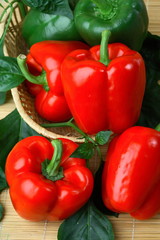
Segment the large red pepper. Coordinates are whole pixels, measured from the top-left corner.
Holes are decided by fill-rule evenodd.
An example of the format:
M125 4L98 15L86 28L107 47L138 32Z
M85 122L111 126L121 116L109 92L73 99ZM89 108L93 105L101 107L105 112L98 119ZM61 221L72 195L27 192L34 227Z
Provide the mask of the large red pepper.
M91 171L86 166L86 161L83 159L69 157L79 145L67 139L56 139L51 142L40 136L33 136L24 139L17 143L8 155L6 165L6 176L10 189L10 194L13 205L15 209L21 217L33 221L40 221L46 219L50 221L64 219L70 216L85 204L91 195L93 187L93 177Z
M159 199L160 193L160 132L154 129L149 128L145 127L136 126L130 128L125 131L120 135L114 138L109 145L108 151L102 176L102 195L104 203L108 208L116 212L123 212L128 213L135 218L140 219L147 219L152 217L160 211L160 203Z
M29 90L32 94L36 95L35 102L35 107L40 116L44 117L43 118L53 122L58 122L65 121L71 118L71 114L65 99L62 85L61 81L60 70L61 64L65 56L70 52L74 50L83 48L88 49L87 45L79 41L44 41L33 44L30 49L29 53L27 57L27 61L20 56L18 58L18 62L22 72L28 81L34 83L32 84L28 84ZM31 72L29 73L25 65L26 61ZM38 84L42 84L45 89L41 89ZM33 84L36 83L35 87Z
M76 50L67 55L62 64L62 69L61 73L65 96L72 114L78 126L85 132L90 134L94 134L102 130L106 130L108 129L116 133L119 133L132 126L138 119L140 112L145 88L146 78L144 61L139 53L130 49L126 46L120 43L109 44L107 49L107 44L109 36L108 31L103 31L101 46L95 46L88 50Z

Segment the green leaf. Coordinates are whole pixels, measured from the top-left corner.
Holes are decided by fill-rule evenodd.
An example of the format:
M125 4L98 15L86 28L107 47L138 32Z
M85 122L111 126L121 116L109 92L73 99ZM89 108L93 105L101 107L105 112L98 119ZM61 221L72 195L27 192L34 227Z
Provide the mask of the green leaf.
M4 170L7 156L16 143L22 139L28 137L28 136L39 135L38 133L37 133L24 122L17 111L18 110L14 110L14 111L5 117L4 119L0 120L0 163L0 167Z
M4 209L1 203L0 206L0 222L3 218L4 214Z
M160 121L160 82L159 84L160 76L160 36L150 34L149 32L148 35L143 44L142 48L140 52L142 56L144 59L146 67L146 72L147 80L144 98L143 101L140 117L136 125L140 125L148 127L155 128L156 126Z
M89 202L75 214L69 218L64 221L60 226L58 232L58 240L66 240L70 239L75 240L112 240L114 239L114 235L111 223L110 222L105 215L100 212L93 204Z
M72 154L71 157L75 158L79 158L88 159L92 158L92 157L94 153L95 148L93 143L87 142L88 143L83 143L80 145L79 146Z
M112 133L111 131L100 131L100 132L96 134L95 140L99 145L103 145L107 143L108 142L110 137Z
M23 0L23 4L24 3L28 6L35 9L40 10L38 11L50 14L59 15L67 16L69 18L73 19L73 13L70 7L68 0L46 0L33 0L35 1L29 0Z
M0 105L4 104L6 100L6 92L0 92Z
M17 63L17 62L16 58L9 57L3 56L5 57L0 57L0 92L4 92L9 90L17 86L25 80L24 76L23 76Z

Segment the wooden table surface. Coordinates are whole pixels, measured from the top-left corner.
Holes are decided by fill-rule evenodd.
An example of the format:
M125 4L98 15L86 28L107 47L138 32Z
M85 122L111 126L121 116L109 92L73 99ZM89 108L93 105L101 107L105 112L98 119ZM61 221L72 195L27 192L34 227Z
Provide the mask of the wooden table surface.
M35 223L27 221L18 216L13 207L11 203L9 195L8 190L4 190L0 196L0 202L4 205L5 209L5 215L3 219L0 223L0 240L57 240L57 231L60 224L59 222L43 222ZM132 218L127 214L121 214L118 218L113 217L109 217L113 225L116 240L153 240L155 239L160 240L160 214L150 220L144 221L139 221ZM152 33L160 35L160 0L145 0L146 5L148 10L150 21L149 29ZM0 105L0 119L4 118L7 115L13 110L15 109L15 107L10 91L7 95L7 99L5 104ZM0 26L0 33L2 33L2 23Z

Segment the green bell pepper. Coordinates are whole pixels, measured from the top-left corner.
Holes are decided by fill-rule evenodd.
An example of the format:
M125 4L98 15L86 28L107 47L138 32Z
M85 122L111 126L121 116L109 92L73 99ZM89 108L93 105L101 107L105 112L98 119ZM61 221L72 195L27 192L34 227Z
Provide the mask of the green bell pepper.
M125 44L132 49L136 50L140 49L145 38L147 33L148 27L148 15L147 11L146 6L143 0L125 0L127 1L121 0L80 0L77 4L74 10L74 14L75 22L77 29L84 40L91 46L95 45L100 44L101 38L101 32L106 29L110 30L111 32L110 42L120 42Z
M37 9L33 8L31 8L31 9L23 20L21 29L22 35L24 39L28 46L29 47L35 43L38 42L45 40L73 40L77 41L82 39L80 35L75 26L75 23L73 18L69 16L65 15L61 15L63 14L58 12L57 8L55 14L54 13L54 12L50 13L42 12Z

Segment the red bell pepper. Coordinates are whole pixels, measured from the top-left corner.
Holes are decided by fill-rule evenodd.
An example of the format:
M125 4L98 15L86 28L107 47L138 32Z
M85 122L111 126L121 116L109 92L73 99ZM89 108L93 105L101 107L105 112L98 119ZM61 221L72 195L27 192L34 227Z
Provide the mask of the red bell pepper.
M74 119L80 129L89 134L94 134L103 130L110 130L116 133L119 133L132 126L138 119L140 113L145 87L146 80L145 67L143 59L139 53L130 49L123 44L119 43L108 44L108 48L106 47L108 42L109 34L108 30L102 33L102 39L101 46L98 45L93 47L89 50L77 50L73 51L66 56L62 64L61 74L65 97Z
M34 44L30 49L29 54L27 57L27 61L23 59L23 55L18 57L18 62L22 72L27 80L31 82L30 84L27 84L31 93L36 96L35 101L35 108L39 115L48 120L54 122L59 122L69 120L72 116L69 109L65 99L62 85L61 81L60 70L61 64L65 56L70 52L74 50L83 48L88 49L88 45L79 41L43 41ZM41 90L41 87L37 86L38 83L44 86L44 89ZM28 69L27 69L25 65L26 61L28 65ZM31 72L27 72L29 68ZM36 84L35 86L32 84Z
M40 136L31 136L33 137L28 137L18 142L13 148L7 157L6 166L6 178L10 188L10 194L13 205L18 214L24 218L33 221L40 221L46 219L50 221L64 219L70 216L83 206L88 200L92 192L93 186L93 176L90 170L86 166L86 160L77 158L69 157L79 145L67 139L56 139L51 142L45 138Z
M110 209L116 212L123 212L128 213L135 218L141 220L150 218L160 211L160 203L159 199L160 193L160 132L154 129L149 128L145 127L136 126L130 128L125 131L120 135L115 137L109 145L108 151L103 171L102 178L102 197L105 205Z

